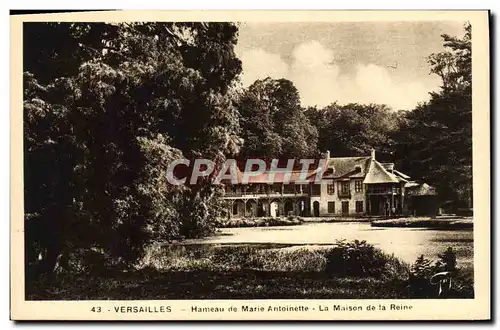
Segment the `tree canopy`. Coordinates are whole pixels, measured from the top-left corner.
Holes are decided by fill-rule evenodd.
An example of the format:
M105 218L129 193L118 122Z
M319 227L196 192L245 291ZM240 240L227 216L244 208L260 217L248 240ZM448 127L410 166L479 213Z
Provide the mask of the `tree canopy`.
M137 259L146 243L155 238L170 239L203 235L214 228L214 221L220 211L217 205L218 188L203 184L183 188L166 185L165 170L170 160L181 158L203 157L219 161L238 152L240 145L238 116L230 93L234 80L241 71L241 64L234 54L238 27L229 23L135 23L131 24L57 23L28 23L25 32L25 52L32 55L25 59L24 89L25 147L25 209L28 216L26 226L27 260L35 260L36 256L30 254L42 245L45 255L43 262L48 271L54 267L56 257L65 251L77 248L97 248L119 261L126 263Z
M300 97L297 89L292 82L286 79L274 79L268 78L263 80L257 80L243 93L238 103L238 107L241 118L242 137L244 141L240 156L247 157L282 158L311 157L317 154L317 141L318 135L316 127L310 122L300 104Z
M442 199L447 199L466 207L471 207L472 197L472 87L471 56L471 26L467 23L464 36L460 38L443 35L445 51L429 55L430 72L440 76L442 83L440 90L431 94L431 100L419 105L413 111L407 112L401 122L400 129L395 133L394 140L398 142L395 147L395 157L404 169L414 176L430 182L437 187Z
M319 132L319 141L318 145L321 151L329 150L332 156L341 157L365 155L369 154L372 148L376 149L381 155L390 155L392 143L391 134L396 131L398 127L397 122L398 115L384 105L370 104L366 105L353 103L345 105L341 105L334 103L321 109L311 108L307 109L307 115L316 126Z

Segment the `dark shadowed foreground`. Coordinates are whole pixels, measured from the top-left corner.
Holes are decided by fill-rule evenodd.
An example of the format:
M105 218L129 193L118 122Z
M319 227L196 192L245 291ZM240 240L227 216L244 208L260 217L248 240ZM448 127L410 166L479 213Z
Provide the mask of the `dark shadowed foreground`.
M202 299L316 299L323 298L328 299L367 298L409 298L406 292L405 282L396 280L386 281L369 278L364 279L348 278L333 278L321 273L289 272L277 272L246 270L227 272L219 272L199 270L189 271L172 271L162 272L149 270L130 273L115 274L108 277L91 277L85 278L74 276L67 276L43 283L47 286L56 287L58 289L47 289L37 288L28 294L28 299L41 300L105 300Z
M227 246L200 246L156 245L149 248L146 255L134 269L122 270L73 263L73 271L61 271L27 284L27 300L104 300L169 299L352 299L437 298L438 286L429 284L427 276L446 269L446 264L421 260L416 269L364 242L356 241L347 243L340 241L336 245L312 250L295 246L251 245ZM454 275L454 287L445 297L465 298L473 297L473 284L471 274L455 270Z

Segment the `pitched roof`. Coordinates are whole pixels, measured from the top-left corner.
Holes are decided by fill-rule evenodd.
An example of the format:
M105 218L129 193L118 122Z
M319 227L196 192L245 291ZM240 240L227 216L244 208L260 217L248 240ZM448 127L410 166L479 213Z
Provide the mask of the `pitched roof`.
M367 171L367 170L371 157L342 157L330 158L327 163L327 167L333 168L333 173L327 177L334 178L338 178L343 177L349 175L355 175L362 172L362 178ZM361 170L356 170L357 165Z
M394 169L391 173L397 178L399 182L408 182L410 177L402 173L395 170Z
M361 171L357 171L357 172L351 175L349 175L349 178L364 178L366 174L366 173Z
M328 179L355 178L364 179L364 183L369 184L408 182L410 178L409 176L393 169L394 163L381 163L372 159L370 155L364 157L342 157L328 158L323 174L323 178ZM286 174L290 175L289 183L303 183L298 181L301 179L302 170L295 170L289 171L284 168L279 168L272 171L268 169L263 173L256 176L249 176L248 183L285 183ZM319 168L309 170L306 177L306 181L311 182L315 180L316 172L323 170ZM237 182L242 183L243 175L242 171L237 166ZM270 174L274 174L274 179L270 181ZM231 180L223 180L227 184Z
M410 178L411 177L399 171L395 170L393 170L394 174L395 174L403 178L404 179L409 180Z
M384 166L375 160L371 160L367 175L366 176L363 183L367 184L390 183L398 183L399 181L397 177L393 174L387 171Z

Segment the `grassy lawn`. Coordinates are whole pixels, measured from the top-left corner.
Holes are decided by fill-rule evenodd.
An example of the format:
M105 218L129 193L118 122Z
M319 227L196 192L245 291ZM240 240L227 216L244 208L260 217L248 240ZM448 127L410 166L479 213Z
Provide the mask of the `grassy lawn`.
M74 264L73 271L61 271L27 284L27 300L89 300L182 299L374 299L413 298L408 283L409 265L368 245L361 243L355 246L347 244L340 248L328 248L317 250L309 250L300 247L238 246L194 246L164 245L158 244L150 247L145 256L134 268L127 271L118 269L112 270L101 267L99 273L90 270L83 265Z

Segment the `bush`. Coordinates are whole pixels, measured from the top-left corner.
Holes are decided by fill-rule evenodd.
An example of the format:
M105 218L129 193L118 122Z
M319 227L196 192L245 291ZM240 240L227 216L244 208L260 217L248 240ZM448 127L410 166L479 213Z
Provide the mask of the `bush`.
M438 272L437 264L433 264L431 260L425 258L422 254L415 262L412 266L410 275L409 280L409 289L411 297L420 298L427 298L435 296L435 288L431 285L430 280L432 276Z
M437 254L439 258L437 267L441 268L445 271L455 272L459 269L457 269L456 255L454 251L451 247L448 247L446 251L441 254Z
M452 248L448 247L446 251L438 255L438 260L433 262L422 255L418 258L412 266L410 276L408 281L409 293L412 298L468 298L474 296L474 288L472 274L467 274L457 267L456 254ZM441 272L440 279L432 277Z
M337 246L329 251L328 250L327 257L326 271L332 275L344 277L346 276L359 277L381 277L385 270L389 257L381 251L365 241L356 240L353 242L347 242L343 241L337 241Z
M280 226L286 226L301 225L304 221L303 219L297 216L289 216L285 218L274 217L260 218L250 218L236 219L224 220L218 219L217 226L223 228L255 227Z

